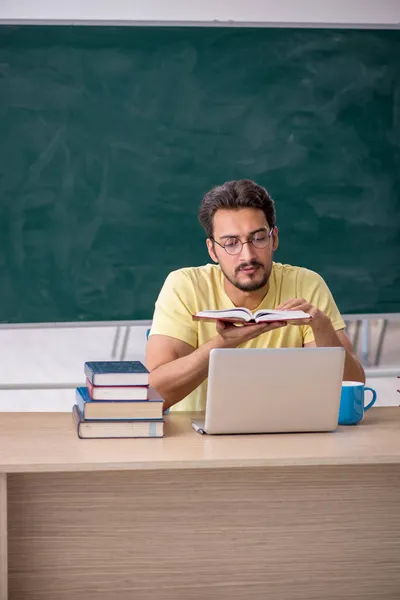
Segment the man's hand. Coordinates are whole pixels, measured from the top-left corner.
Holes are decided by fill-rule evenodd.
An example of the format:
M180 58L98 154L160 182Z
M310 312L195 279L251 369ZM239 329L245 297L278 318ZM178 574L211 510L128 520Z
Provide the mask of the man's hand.
M330 319L320 310L302 298L296 298L287 301L281 304L277 308L277 310L301 310L307 313L311 316L311 319L302 319L290 320L290 324L297 325L309 325L313 330L322 329L330 325Z
M286 326L287 322L280 321L278 322L258 323L245 325L237 325L223 321L217 320L217 326L218 338L217 343L219 347L232 348L236 347L266 332L271 331Z
M291 299L281 304L277 309L282 310L301 310L311 315L311 319L290 320L289 322L298 325L310 325L313 331L314 336L314 340L305 344L304 347L336 347L341 346L345 349L346 353L343 377L344 380L365 382L365 372L355 353L350 341L343 330L335 331L330 319L327 315L312 305L304 299Z

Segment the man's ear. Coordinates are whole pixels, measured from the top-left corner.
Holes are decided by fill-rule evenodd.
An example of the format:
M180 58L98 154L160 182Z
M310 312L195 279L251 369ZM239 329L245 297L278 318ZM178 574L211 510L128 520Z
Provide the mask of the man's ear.
M215 253L213 241L209 238L207 238L206 242L207 248L209 255L214 262L219 263L218 259Z
M273 241L273 249L274 253L278 248L279 244L279 240L278 229L275 225L274 231L272 235Z

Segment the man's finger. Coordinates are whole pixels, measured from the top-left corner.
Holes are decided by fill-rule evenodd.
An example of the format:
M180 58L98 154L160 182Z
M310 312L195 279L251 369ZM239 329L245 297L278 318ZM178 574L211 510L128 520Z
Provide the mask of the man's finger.
M307 325L310 323L311 317L310 315L310 319L300 319L290 320L290 324L293 325Z
M287 301L286 301L278 306L277 309L278 310L283 310L291 308L298 305L302 303L303 302L299 299L292 299Z

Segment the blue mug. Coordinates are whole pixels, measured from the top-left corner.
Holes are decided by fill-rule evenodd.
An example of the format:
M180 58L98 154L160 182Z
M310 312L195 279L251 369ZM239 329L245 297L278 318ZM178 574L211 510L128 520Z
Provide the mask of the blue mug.
M344 381L342 385L339 416L339 425L354 425L362 421L364 415L364 411L368 410L375 404L377 397L376 391L360 382ZM366 407L364 401L364 391L368 391L372 392L372 400Z

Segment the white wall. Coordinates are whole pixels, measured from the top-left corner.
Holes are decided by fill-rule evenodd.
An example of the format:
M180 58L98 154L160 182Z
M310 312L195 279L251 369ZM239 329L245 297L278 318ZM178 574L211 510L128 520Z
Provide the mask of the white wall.
M176 23L195 24L199 23L216 24L241 24L250 23L264 25L294 24L309 25L330 25L371 27L400 27L400 0L166 0L148 0L144 1L126 0L71 0L67 2L59 0L0 0L0 22L60 22L69 23L92 22Z
M0 411L52 411L70 412L75 400L74 386L85 384L84 362L88 360L145 360L146 332L148 326L144 325L131 326L129 338L125 337L126 328L122 326L118 337L116 327L107 326L91 327L61 327L0 329L0 348L4 350L0 364Z
M87 327L79 325L75 327L19 328L0 328L0 348L4 350L0 364L0 411L56 411L69 412L74 404L75 394L74 386L84 384L84 362L88 360L145 360L146 335L147 325L131 326L129 338L124 337L127 331L125 327L121 327L120 335L116 338L117 328L110 326ZM377 369L370 369L371 375L366 383L378 391L378 406L398 406L400 402L400 395L397 391L400 385L400 380L395 377L400 371L399 337L400 333L400 322L393 321L388 328L382 354L382 365L394 372L388 377L376 377ZM374 358L377 334L379 330L379 324L375 323L371 330L371 359Z

